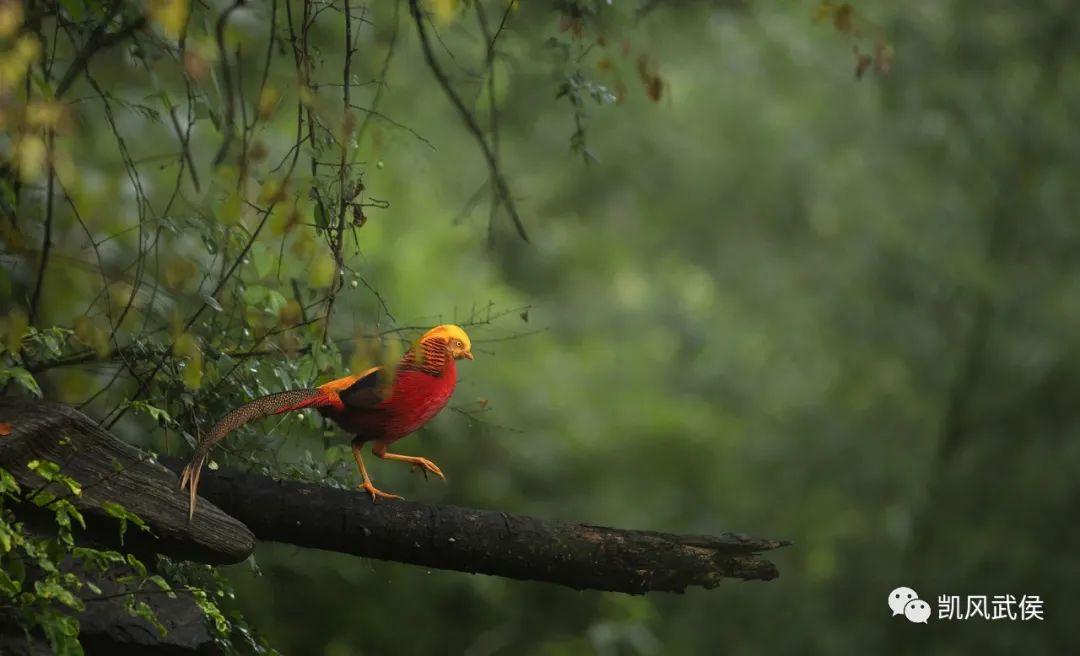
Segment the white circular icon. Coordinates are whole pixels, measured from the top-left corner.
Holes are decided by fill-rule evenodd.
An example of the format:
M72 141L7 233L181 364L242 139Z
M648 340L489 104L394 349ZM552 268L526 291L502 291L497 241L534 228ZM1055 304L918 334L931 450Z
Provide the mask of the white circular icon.
M928 623L928 619L931 614L931 609L929 603L920 599L915 599L908 602L904 608L904 615L911 623Z
M918 595L913 589L906 587L898 587L889 594L888 600L888 604L894 616L905 614L905 606L910 602L918 599Z

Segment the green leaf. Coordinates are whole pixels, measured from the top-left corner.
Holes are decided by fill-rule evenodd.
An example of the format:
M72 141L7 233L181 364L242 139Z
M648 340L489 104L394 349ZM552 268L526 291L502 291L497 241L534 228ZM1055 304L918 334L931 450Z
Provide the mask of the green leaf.
M22 367L9 366L0 366L0 386L10 380L14 380L27 390L39 398L42 397L42 392L37 382L34 378L32 374Z
M31 461L27 464L27 468L36 473L44 479L48 481L53 481L59 472L60 468L58 464L50 461L38 460L36 459Z
M244 290L244 300L246 304L250 306L259 305L267 297L269 290L265 287L258 285L253 285Z
M4 553L10 552L15 541L16 534L6 522L0 522L0 549L2 549Z
M57 471L57 472L54 476L54 480L66 486L74 496L81 496L82 492L81 484L73 478Z
M168 424L173 422L172 418L166 410L151 405L144 401L133 401L130 406L137 411L146 412L156 421L160 424L164 422ZM114 461L114 468L120 466L118 462Z
M119 504L109 501L103 501L101 504L102 509L110 516L118 519L120 524L119 534L122 545L127 529L127 525L129 521L134 524L140 529L149 532L149 528L145 523L138 515L128 510ZM145 575L145 568L140 562L139 565ZM128 558L134 558L132 555ZM129 562L134 567L136 566Z
M207 596L205 591L201 590L192 590L192 596L197 605L206 617L211 621L214 628L219 635L224 636L228 634L230 630L230 624L221 611Z
M273 267L273 256L269 248L260 242L255 242L250 250L251 260L254 266L257 277L261 279L266 277L271 271Z
M0 469L0 494L8 494L17 495L20 490L19 486L15 478L7 471L3 469Z
M194 119L199 120L210 118L213 120L211 114L212 114L211 109L206 101L202 98L197 98L194 104Z
M283 295L275 290L269 290L267 297L267 310L275 316L279 314L281 310L288 302Z
M35 591L39 597L46 599L54 600L76 610L83 610L84 606L83 602L69 590L63 586L60 582L52 578L35 581L34 586Z
M127 563L137 572L140 577L146 577L147 571L145 564L133 554L127 554L126 557Z
M72 557L81 561L85 568L89 569L93 567L103 571L113 564L122 564L126 562L123 555L118 552L110 550L100 550L81 547L74 547L71 551Z
M4 593L9 597L14 597L20 593L23 589L22 583L25 578L25 567L21 558L8 558L4 565L3 569L0 569L0 593Z
M169 583L160 575L155 574L147 577L147 581L148 581L154 584L160 589L165 592L169 598L176 598L176 595Z
M203 375L203 362L201 357L194 358L185 363L182 373L182 380L188 389L197 389L201 386Z
M221 205L216 214L217 219L222 223L226 225L232 225L236 223L240 220L243 209L243 200L238 192L233 192L228 197L225 202Z
M309 274L308 281L311 287L318 289L329 287L333 281L336 268L335 262L328 256L317 256L309 269Z
M68 15L69 18L75 22L80 22L86 17L85 4L77 0L61 0L61 4Z
M84 517L81 513L71 502L64 500L58 500L56 507L57 520L59 524L61 521L60 515L63 514L64 516L63 522L70 526L70 520L73 519L85 530L86 526Z
M141 618L152 624L162 637L167 634L167 629L150 606L144 601L135 599L134 595L129 595L127 599L127 608L129 613L133 616Z
M13 598L17 596L21 590L21 587L14 581L10 578L6 572L0 570L0 592L9 598Z
M55 609L46 609L38 617L38 623L46 637L54 654L58 656L82 656L83 650L78 641L79 621L72 616Z
M37 340L46 347L50 355L58 358L62 353L62 347L64 335L56 329L48 329L40 331L34 331L33 337L37 338Z

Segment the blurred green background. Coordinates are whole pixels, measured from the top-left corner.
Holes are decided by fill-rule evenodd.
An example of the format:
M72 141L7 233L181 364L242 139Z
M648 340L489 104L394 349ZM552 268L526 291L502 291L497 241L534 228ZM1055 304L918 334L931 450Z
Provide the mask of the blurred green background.
M425 63L405 5L368 3L353 64L355 102L380 111L354 146L368 197L383 201L345 241L347 274L328 329L343 353L264 356L233 361L210 352L281 346L252 338L275 323L299 279L303 298L324 284L328 248L309 225L266 230L237 274L239 289L189 329L205 354L198 392L180 384L185 366L168 367L149 399L177 422L146 442L149 416L129 412L115 428L125 437L175 454L189 453L179 434L259 392L326 380L369 357L360 335L454 320L469 325L477 360L461 364L453 406L398 449L430 458L448 474L445 484L378 460L368 465L378 486L414 499L616 526L694 533L735 530L794 542L773 555L782 575L773 583L727 583L714 590L632 597L439 571L263 543L251 562L222 569L236 586L235 606L273 646L288 654L452 654L1067 653L1080 647L1069 618L1079 611L1080 404L1080 191L1080 18L1070 2L857 3L854 30L837 29L835 11L813 2L719 2L625 4L582 19L582 34L547 3L521 3L499 37L495 87L500 163L531 240L518 239L502 209L492 217L488 172L479 149ZM100 101L73 104L76 127L63 136L75 170L60 174L96 240L140 224L102 247L116 280L131 280L132 253L159 231L147 277L173 275L154 301L145 286L121 337L171 343L223 268L208 242L235 256L259 218L250 208L228 209L237 172L212 174L209 164L222 138L209 120L196 121L191 146L203 177L199 192L185 181L177 202L163 212L177 172L175 135L171 124L116 106L118 128L146 180L147 216L123 172L113 133L100 125ZM310 418L263 423L236 437L222 464L355 483L343 437ZM38 324L70 326L82 315L107 328L102 310L83 311L103 283L87 235L67 205L58 209L53 259ZM432 6L436 55L486 131L490 120L483 43L472 4ZM938 595L1040 595L1045 621L934 621L923 627L890 616L885 597L902 584L936 605ZM118 362L107 360L37 372L46 396L79 403L120 371L122 380L86 408L100 418L138 389ZM286 98L258 134L270 155L247 175L261 184L294 141L296 71L284 40L268 76ZM314 23L316 100L328 126L340 120L341 5ZM98 59L92 70L109 92L132 101L151 75L128 55ZM232 30L251 62L262 61L268 5L236 10ZM576 128L573 98L554 96L577 73L605 88L580 102L589 158L570 146ZM13 308L27 298L35 270L8 248L6 289ZM861 54L892 52L891 70L854 75ZM182 99L179 73L162 65L155 84ZM295 328L295 347L319 342L321 326ZM496 26L506 3L486 2L487 20ZM28 218L21 231L36 245L41 229ZM392 48L385 85L376 81Z

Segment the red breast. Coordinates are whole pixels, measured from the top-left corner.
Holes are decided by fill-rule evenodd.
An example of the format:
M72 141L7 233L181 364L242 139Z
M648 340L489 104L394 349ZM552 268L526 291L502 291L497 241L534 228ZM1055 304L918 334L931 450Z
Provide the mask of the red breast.
M381 441L392 442L416 431L430 420L447 404L453 393L456 383L456 364L452 358L445 358L436 374L430 370L399 367L389 397L374 408L362 410L347 409L342 411L327 408L323 412L343 429L356 435L365 441Z

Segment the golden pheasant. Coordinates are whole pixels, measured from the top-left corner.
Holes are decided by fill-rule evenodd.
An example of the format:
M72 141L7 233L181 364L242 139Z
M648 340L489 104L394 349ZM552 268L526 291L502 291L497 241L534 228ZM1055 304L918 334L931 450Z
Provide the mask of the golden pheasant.
M261 397L231 411L215 425L196 447L192 460L184 469L180 478L180 489L188 488L190 497L189 517L193 517L201 471L212 447L237 428L255 419L305 408L317 408L320 413L354 435L352 449L362 480L360 487L369 492L374 500L378 497L397 499L401 497L383 492L373 486L361 456L361 447L366 442L374 442L372 452L379 458L405 462L444 479L442 471L427 458L397 454L386 451L389 444L417 430L437 414L450 399L456 385L456 359L473 359L470 338L460 326L445 324L431 329L400 359L392 376L378 366L357 374L331 381L316 388L292 390Z

